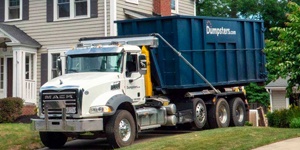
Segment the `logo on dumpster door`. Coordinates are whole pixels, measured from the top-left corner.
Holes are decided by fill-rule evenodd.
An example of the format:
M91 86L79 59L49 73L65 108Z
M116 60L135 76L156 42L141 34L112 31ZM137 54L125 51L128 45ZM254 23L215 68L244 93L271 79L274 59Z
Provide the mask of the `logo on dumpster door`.
M229 29L231 28L222 27L218 28L214 28L211 22L209 21L207 21L206 24L206 34L217 35L217 36L222 35L236 35L236 31L234 30Z

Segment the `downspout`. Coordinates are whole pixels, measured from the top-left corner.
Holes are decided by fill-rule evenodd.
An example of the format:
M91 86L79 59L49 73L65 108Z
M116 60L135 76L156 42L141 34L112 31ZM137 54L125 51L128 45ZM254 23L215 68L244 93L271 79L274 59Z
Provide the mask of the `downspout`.
M107 0L104 0L104 36L107 36Z

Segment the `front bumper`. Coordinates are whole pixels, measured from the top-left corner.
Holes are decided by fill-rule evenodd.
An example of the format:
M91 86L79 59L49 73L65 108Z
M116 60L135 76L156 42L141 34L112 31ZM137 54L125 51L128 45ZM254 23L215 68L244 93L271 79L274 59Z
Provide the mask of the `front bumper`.
M95 118L91 119L68 119L64 120L53 119L49 120L41 119L32 119L32 129L37 131L52 132L79 132L98 131L103 131L103 118Z

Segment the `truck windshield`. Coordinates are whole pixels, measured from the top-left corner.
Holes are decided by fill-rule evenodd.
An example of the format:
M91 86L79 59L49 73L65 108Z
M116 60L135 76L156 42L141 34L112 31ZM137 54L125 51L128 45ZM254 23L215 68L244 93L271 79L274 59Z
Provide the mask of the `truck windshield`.
M120 53L106 53L104 54L95 54L75 55L71 55L67 57L67 73L82 72L121 72L121 64L122 54Z

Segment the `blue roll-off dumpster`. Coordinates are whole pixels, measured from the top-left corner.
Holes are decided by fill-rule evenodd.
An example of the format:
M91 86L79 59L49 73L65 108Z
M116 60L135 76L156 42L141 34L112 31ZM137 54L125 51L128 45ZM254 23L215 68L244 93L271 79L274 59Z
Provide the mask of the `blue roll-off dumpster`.
M119 36L140 34L159 33L191 63L199 72L203 74L212 85L218 88L247 85L251 82L263 83L266 79L265 56L263 52L264 44L264 21L224 18L185 16L170 16L168 17L157 17L142 19L137 19L120 21L116 21ZM158 88L168 89L207 88L208 86L197 74L164 43L160 40L159 47L151 50L151 66L155 74Z

